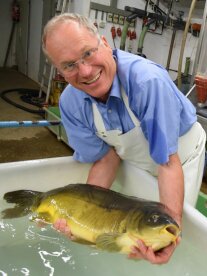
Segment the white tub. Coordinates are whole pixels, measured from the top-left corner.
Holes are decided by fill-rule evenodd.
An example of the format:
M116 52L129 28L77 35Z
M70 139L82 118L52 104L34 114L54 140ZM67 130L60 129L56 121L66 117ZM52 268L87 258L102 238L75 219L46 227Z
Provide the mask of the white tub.
M57 242L54 242L60 234L52 230L47 236L47 238L41 239L42 233L32 222L28 222L27 234L33 235L29 241L27 246L27 240L23 242L20 237L14 235L15 231L12 221L6 222L1 220L0 237L0 275L77 275L93 275L116 276L132 275L136 272L136 275L183 276L204 276L207 272L207 264L206 260L207 252L207 218L187 203L186 202L184 208L183 231L183 238L181 243L168 264L160 266L152 265L145 261L136 262L131 260L127 260L126 256L104 252L100 252L96 250L87 251L89 246L79 245L66 240L68 248L74 248L68 251ZM73 161L71 157L56 158L18 162L0 164L0 194L2 199L4 193L8 191L20 189L30 189L44 191L71 183L85 183L90 165L77 163ZM158 200L158 191L156 182L153 177L146 180L146 175L127 163L123 163L118 174L115 184L116 189L124 193L154 200ZM39 237L37 248L39 259L28 255L28 247L33 247L37 246L37 240ZM23 227L22 221L14 220L16 227ZM33 270L32 266L38 267L39 271L38 274L31 274ZM59 246L60 251L54 248L50 248L50 239L55 246ZM61 262L52 261L52 258L61 258ZM40 250L41 246L48 246L47 250Z

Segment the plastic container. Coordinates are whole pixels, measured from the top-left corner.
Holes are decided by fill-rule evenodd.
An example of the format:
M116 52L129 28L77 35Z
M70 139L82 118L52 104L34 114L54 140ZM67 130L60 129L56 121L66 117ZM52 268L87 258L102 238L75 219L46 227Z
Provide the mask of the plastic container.
M199 194L196 206L196 209L200 211L203 215L207 217L207 194L204 193L200 191Z
M195 80L196 88L196 92L198 104L204 104L206 102L207 98L207 76L197 75L196 74Z

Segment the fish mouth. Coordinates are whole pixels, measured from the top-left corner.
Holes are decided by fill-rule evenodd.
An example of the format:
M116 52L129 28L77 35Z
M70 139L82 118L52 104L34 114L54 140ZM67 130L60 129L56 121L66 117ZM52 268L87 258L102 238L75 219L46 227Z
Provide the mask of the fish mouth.
M168 234L169 235L171 235L174 239L175 240L181 233L180 229L175 225L173 224L169 224L171 225L167 225L164 229L164 232Z

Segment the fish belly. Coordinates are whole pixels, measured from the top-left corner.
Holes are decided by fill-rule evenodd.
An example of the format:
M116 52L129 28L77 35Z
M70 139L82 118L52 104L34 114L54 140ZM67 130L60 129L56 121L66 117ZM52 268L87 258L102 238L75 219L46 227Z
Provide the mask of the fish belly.
M131 251L133 246L137 246L137 245L136 241L133 240L128 233L126 233L122 235L121 234L120 238L117 239L117 243L120 248L121 248L120 253L129 254Z
M91 203L84 200L75 198L71 198L67 196L61 195L63 196L54 196L43 201L39 206L35 212L40 215L47 212L47 222L54 223L58 219L62 218L66 219L69 226L72 234L76 237L87 241L95 244L96 238L100 235L104 233L119 233L123 230L124 226L124 221L126 214L118 210L108 210L97 205Z

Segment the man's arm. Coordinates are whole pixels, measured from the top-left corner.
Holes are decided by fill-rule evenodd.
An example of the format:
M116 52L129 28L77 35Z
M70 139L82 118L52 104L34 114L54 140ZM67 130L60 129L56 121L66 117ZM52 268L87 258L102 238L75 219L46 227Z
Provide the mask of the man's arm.
M182 168L178 154L174 154L169 157L169 163L164 165L159 165L158 172L158 180L160 200L164 205L166 205L169 210L171 216L175 219L177 223L181 226L183 206L184 196L184 180ZM134 247L129 255L130 258L146 259L152 263L156 264L160 264L167 263L173 253L176 246L172 244L160 251L154 253L151 247L146 247L142 241L137 241L138 247ZM177 239L177 245L180 241L180 238Z
M116 176L117 171L120 163L120 157L118 156L113 148L111 148L105 156L101 159L95 162L92 166L89 172L87 183L90 184L100 186L106 188L110 188Z
M184 180L182 168L178 154L174 154L169 157L169 162L163 165L159 165L158 172L158 182L159 188L160 202L167 206L170 212L170 214L176 221L180 226L181 224L183 207L184 195ZM89 172L87 183L90 184L101 186L106 188L110 188L116 176L117 171L120 163L120 158L112 147L107 154L100 160L95 162L92 166Z
M168 164L162 165L159 166L158 173L158 182L159 188L160 202L162 203L169 208L171 216L175 219L178 224L181 225L184 197L184 178L182 168L178 154L174 154L169 157L169 161Z

